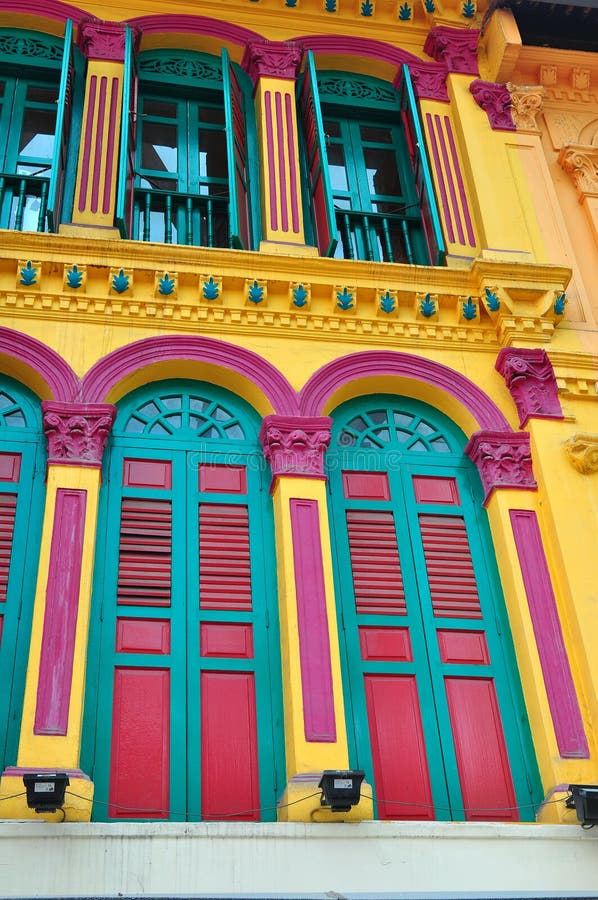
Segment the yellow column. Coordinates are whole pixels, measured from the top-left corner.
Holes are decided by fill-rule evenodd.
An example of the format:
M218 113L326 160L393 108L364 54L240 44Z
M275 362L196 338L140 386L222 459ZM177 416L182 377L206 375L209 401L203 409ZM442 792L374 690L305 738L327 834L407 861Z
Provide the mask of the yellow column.
M72 223L61 226L61 233L95 237L119 237L119 231L114 227L122 105L125 35L125 26L118 23L90 21L80 25L79 42L88 60L80 148L72 219Z
M263 236L260 249L297 255L317 255L317 248L305 246L298 145L298 133L295 94L295 76L302 57L299 47L271 42L249 44L243 63L255 85L254 97L260 149L261 201Z
M363 798L349 813L332 813L321 806L318 784L323 770L347 770L349 763L340 660L323 462L323 455L330 438L330 419L326 417L311 418L267 416L262 427L261 440L273 473L273 496L276 532L283 685L287 787L280 802L279 821L356 821L373 817L372 800ZM363 793L371 798L371 787L363 785Z
M3 802L3 818L40 818L33 810L28 808L23 793L23 775L28 772L65 771L70 780L63 809L53 814L43 813L45 819L61 821L84 821L90 819L93 795L93 782L79 769L81 746L86 662L99 489L101 481L101 457L114 417L114 407L102 404L86 405L45 402L43 406L45 431L48 439L47 493L34 606L17 765L4 771L0 784L0 798L13 797Z

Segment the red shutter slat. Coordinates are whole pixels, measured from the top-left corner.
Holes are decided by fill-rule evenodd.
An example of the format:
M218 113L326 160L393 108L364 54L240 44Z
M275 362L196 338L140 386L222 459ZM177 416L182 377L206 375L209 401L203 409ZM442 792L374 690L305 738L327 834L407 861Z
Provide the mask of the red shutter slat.
M420 515L419 520L434 616L462 618L482 618L481 608L465 524L462 517L454 516Z
M246 506L200 503L199 508L199 592L201 609L237 610L250 610L252 606L248 510Z
M128 499L122 500L117 597L120 604L135 604L151 606L169 606L171 595L172 540L172 517L171 502L167 500Z
M4 493L0 495L0 602L6 601L9 572L13 541L16 510L17 494L12 494Z
M356 607L358 613L383 613L406 614L405 598L393 514L385 511L348 510L346 515Z

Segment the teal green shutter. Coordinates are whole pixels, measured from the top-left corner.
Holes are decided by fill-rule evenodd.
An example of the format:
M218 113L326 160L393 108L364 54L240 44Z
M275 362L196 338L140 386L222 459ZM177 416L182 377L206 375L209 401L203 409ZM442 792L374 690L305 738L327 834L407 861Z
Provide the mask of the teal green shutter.
M334 203L329 177L328 163L321 109L318 90L316 70L312 52L308 50L304 75L299 90L299 108L307 154L307 172L310 201L315 224L319 251L322 256L333 256L337 245Z
M73 24L71 20L67 19L65 24L64 49L57 106L56 128L48 196L47 212L48 224L50 232L56 232L59 224L67 155L69 133L70 105L72 101L72 83L73 77L72 52L72 40Z
M115 221L122 238L132 238L132 226L134 195L137 92L137 78L134 57L132 28L126 27L121 122Z
M446 257L446 248L440 222L439 212L435 197L430 168L412 82L408 67L404 64L402 68L403 77L400 94L401 115L405 126L411 162L413 170L424 230L429 252L431 265L443 265Z
M226 131L229 190L229 238L231 247L239 249L250 249L248 204L249 196L249 182L245 117L243 111L243 97L241 89L231 64L227 49L222 49L222 66Z

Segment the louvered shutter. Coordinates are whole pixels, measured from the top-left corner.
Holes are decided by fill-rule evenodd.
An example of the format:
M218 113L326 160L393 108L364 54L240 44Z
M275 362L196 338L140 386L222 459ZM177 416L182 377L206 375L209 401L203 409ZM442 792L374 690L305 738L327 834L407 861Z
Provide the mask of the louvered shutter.
M60 220L70 129L71 108L74 83L73 54L72 42L73 24L71 20L67 19L65 24L64 49L57 104L56 123L52 162L48 194L47 211L48 225L50 232L57 232Z
M125 30L125 43L120 137L115 222L122 238L133 238L133 220L136 152L136 128L138 83L134 52L133 30L127 26Z
M251 234L249 222L249 174L246 126L243 105L243 95L236 75L231 64L228 52L224 47L222 53L222 66L227 149L229 192L229 231L231 247L239 249L252 249Z

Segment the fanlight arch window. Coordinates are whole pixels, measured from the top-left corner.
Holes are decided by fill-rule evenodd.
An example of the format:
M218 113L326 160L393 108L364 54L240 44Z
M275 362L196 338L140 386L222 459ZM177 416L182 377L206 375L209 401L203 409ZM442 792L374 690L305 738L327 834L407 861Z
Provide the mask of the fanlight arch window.
M344 671L351 698L346 705L353 766L364 768L374 784L379 819L532 820L541 795L502 595L477 472L464 454L465 436L450 420L433 408L405 397L379 396L352 400L335 410L331 446L327 456L332 499L331 529L338 564L335 575L340 607Z
M174 381L148 385L121 401L109 446L100 515L102 523L97 558L102 561L95 574L94 611L86 703L85 750L96 787L95 819L272 819L284 767L275 574L265 562L274 556L272 513L258 439L260 418L246 402L213 384Z

